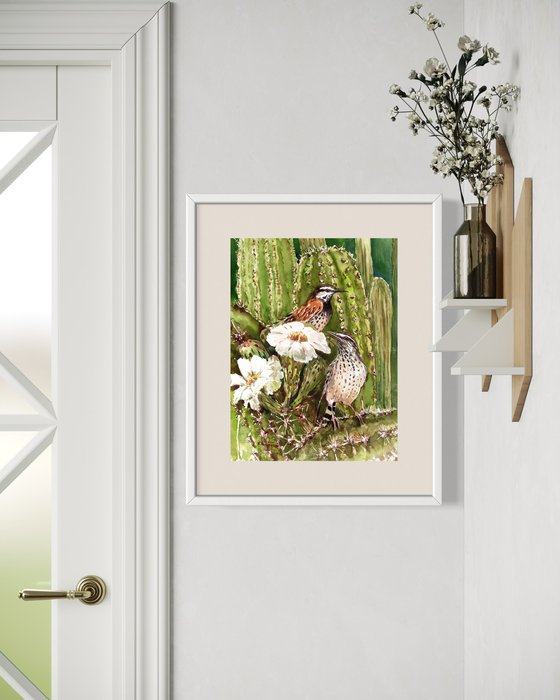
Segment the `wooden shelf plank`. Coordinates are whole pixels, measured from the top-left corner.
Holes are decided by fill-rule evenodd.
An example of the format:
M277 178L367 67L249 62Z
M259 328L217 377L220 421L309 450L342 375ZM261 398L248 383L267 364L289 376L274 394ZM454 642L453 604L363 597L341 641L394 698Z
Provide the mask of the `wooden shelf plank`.
M512 387L512 420L516 422L520 419L532 377L532 178L525 178L523 184L512 233L512 303L515 313L513 332L513 348L514 364L524 366L525 370L522 377L514 377Z

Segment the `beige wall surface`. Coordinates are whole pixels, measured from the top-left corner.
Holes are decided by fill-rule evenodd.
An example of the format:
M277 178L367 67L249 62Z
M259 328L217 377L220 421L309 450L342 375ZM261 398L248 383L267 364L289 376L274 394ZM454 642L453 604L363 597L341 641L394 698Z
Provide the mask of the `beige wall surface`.
M465 31L500 50L501 65L485 72L485 81L492 77L492 84L508 81L521 85L521 97L514 110L503 119L504 132L515 168L515 196L518 201L523 177L533 177L533 377L520 423L511 423L511 378L493 378L491 392L482 396L477 378L467 379L465 386L465 688L466 700L555 700L560 697L559 659L560 591L560 433L558 429L558 409L560 326L558 318L560 239L558 235L560 140L557 122L560 109L560 96L550 81L560 73L560 5L557 0L465 0Z
M435 53L432 35L407 15L408 1L380 0L178 0L173 3L173 188L174 380L173 509L174 603L173 608L174 698L206 700L461 700L463 689L463 532L461 442L457 432L460 380L450 378L444 365L444 505L440 507L280 508L260 507L196 508L185 506L184 415L184 242L186 193L444 193L444 291L451 289L450 241L461 215L453 182L440 180L429 171L432 142L409 134L406 124L392 124L386 114L394 102L386 89ZM444 17L451 47L462 32L462 0L435 0L428 8Z

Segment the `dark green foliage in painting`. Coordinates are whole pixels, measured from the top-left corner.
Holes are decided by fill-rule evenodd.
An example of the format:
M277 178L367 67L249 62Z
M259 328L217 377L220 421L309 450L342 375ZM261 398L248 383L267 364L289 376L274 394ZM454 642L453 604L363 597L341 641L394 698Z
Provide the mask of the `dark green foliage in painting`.
M334 247L343 248L349 252L355 254L355 238L327 238L326 243L328 247Z
M372 257L374 262L374 276L381 277L389 284L392 289L393 285L393 239L379 238L373 238L371 242Z
M231 302L233 303L237 301L237 262L238 238L232 238L230 242L230 294Z
M303 254L299 262L294 290L294 306L304 303L313 289L321 284L328 284L344 290L346 293L335 295L332 300L333 316L329 326L329 330L346 332L355 338L363 360L370 374L355 404L359 405L361 401L370 406L374 404L374 383L372 373L375 367L372 337L372 330L369 315L363 311L368 308L363 282L358 272L354 256L345 249L337 247L327 247Z
M248 238L238 240L237 267L237 295L239 303L261 323L268 325L281 319L291 311L292 296L291 291L293 287L296 259L294 248L291 239L260 239Z

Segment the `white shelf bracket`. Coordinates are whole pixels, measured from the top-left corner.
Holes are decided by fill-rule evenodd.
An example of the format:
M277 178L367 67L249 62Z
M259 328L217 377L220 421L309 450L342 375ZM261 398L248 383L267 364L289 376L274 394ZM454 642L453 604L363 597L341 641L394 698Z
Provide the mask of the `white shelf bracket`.
M512 309L495 325L491 327L451 369L451 375L524 375L524 367L514 367L513 350L514 309Z
M435 352L467 352L492 326L492 311L489 309L473 309L466 312L457 323L432 346L431 350Z

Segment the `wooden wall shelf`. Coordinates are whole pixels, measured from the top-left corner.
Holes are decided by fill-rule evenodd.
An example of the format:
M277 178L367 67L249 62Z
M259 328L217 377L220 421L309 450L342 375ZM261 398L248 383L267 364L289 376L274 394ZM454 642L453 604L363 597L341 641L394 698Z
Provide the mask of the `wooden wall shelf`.
M463 309L466 314L430 349L437 352L464 352L463 356L451 369L452 375L482 375L482 391L489 391L492 375L512 375L512 420L519 422L532 376L532 178L524 178L518 209L514 221L514 171L512 161L504 140L500 137L495 148L505 163L497 169L504 174L504 183L493 188L489 196L487 207L487 219L497 238L498 286L501 299L455 299L451 292L440 303L441 309Z

